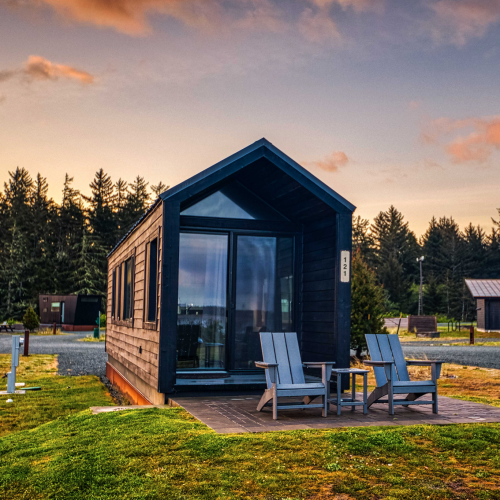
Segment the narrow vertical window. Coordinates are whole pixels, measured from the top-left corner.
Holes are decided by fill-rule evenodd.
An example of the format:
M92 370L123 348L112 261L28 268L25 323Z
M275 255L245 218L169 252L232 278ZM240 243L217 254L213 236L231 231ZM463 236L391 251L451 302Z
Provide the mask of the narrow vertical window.
M146 246L146 257L147 261L146 266L146 299L145 303L146 313L146 322L152 322L156 321L157 305L158 266L158 239L154 239Z
M114 320L116 312L116 270L115 268L112 272L112 290L111 311L111 316Z
M119 321L121 319L122 301L122 265L121 265L116 269L117 275L117 302L116 307L117 305L116 317Z
M124 297L123 306L123 319L126 320L132 318L132 300L133 288L132 284L133 272L133 261L130 257L124 264L124 287L123 299Z

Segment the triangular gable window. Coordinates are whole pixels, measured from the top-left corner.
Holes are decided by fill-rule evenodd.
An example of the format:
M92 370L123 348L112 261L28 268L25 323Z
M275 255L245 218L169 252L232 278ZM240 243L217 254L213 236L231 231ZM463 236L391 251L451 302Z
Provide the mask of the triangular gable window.
M284 220L284 217L248 190L243 186L237 182L233 182L208 196L191 206L181 212L181 215L190 216L241 219L262 220Z

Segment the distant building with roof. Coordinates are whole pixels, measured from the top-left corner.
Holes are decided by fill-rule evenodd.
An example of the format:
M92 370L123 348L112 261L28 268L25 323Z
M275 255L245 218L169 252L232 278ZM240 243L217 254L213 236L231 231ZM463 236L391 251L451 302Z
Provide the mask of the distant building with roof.
M478 330L483 331L500 330L500 279L466 279L465 281L468 288L474 299L476 299L477 307L477 326Z

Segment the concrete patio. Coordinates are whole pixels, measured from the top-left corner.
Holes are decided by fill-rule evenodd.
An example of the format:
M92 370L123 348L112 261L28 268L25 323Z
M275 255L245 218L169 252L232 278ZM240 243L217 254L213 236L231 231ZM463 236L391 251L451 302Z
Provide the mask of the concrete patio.
M394 416L388 415L388 404L375 404L368 411L368 415L363 415L361 407L357 407L353 413L349 407L344 407L341 416L337 416L335 407L332 408L326 418L321 417L321 410L315 409L279 411L277 422L273 420L271 408L266 408L260 413L256 409L260 396L234 396L186 397L173 398L168 402L172 406L181 406L192 415L219 433L237 433L308 429L319 429L364 426L393 426L427 424L439 425L480 422L486 423L500 422L500 408L441 396L439 398L439 415L432 414L432 405L424 405L404 408L396 405Z

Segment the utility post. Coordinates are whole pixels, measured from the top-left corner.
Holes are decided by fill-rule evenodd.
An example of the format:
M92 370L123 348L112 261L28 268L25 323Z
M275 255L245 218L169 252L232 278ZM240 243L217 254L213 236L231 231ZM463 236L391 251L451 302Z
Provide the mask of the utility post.
M424 260L424 256L422 256L416 259L420 266L420 280L419 297L418 310L418 314L420 317L423 313L423 273L422 264Z

